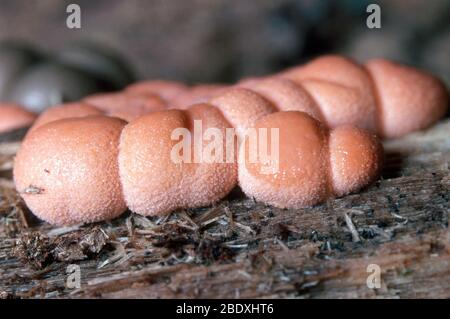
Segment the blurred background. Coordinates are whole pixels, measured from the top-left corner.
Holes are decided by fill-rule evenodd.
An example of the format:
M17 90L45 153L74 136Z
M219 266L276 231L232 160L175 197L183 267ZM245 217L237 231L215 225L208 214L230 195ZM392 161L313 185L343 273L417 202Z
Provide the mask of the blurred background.
M342 53L362 61L374 57L384 57L425 68L441 76L449 85L450 81L450 0L397 0L381 1L347 0L336 1L328 0L260 0L256 1L236 0L74 0L67 1L55 0L0 0L0 40L21 39L43 51L50 52L62 49L68 45L87 40L107 47L119 52L131 65L137 78L162 78L190 82L232 82L249 75L260 75L276 71L305 61L322 53ZM366 25L366 6L374 2L381 6L381 29L368 29ZM66 8L71 2L81 6L81 29L67 29L66 24Z

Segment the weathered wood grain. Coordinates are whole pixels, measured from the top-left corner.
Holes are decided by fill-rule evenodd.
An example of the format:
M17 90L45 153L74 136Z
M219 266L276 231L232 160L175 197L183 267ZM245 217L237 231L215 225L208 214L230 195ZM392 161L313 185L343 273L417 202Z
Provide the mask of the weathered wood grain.
M322 205L300 210L282 210L273 208L244 197L237 190L225 200L215 206L197 210L177 212L164 218L144 218L131 213L111 222L88 226L56 229L36 222L25 209L13 188L10 171L13 145L9 139L0 144L0 253L0 297L141 298L237 298L241 297L352 298L450 298L450 233L448 228L450 187L449 161L450 157L450 120L446 119L430 130L385 143L386 163L382 179L360 193L329 201ZM81 266L82 289L68 289L65 285L67 277L66 268L69 263ZM382 286L378 289L367 288L368 264L378 264L381 270Z

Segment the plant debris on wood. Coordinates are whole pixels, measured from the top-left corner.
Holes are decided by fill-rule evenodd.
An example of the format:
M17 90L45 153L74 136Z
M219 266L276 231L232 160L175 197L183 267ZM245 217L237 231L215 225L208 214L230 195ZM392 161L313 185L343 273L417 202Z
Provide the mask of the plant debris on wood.
M15 256L21 260L24 264L28 264L37 270L42 269L54 261L67 262L84 260L89 257L92 257L99 253L106 244L108 237L104 231L99 226L88 229L55 237L48 237L38 232L34 232L21 234L15 245L13 252Z

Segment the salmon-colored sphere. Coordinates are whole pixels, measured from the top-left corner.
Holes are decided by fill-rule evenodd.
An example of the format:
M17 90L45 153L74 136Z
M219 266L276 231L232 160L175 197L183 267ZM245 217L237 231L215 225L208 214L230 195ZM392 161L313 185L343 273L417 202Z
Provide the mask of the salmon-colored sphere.
M381 144L376 136L358 128L347 126L343 126L335 129L330 132L329 145L331 169L331 179L333 187L333 191L336 196L341 196L358 190L374 181L380 175L383 161L383 149Z
M241 145L239 155L239 182L242 189L249 197L253 197L259 201L283 208L300 208L320 202L327 198L329 194L328 173L328 165L329 159L327 143L327 130L316 120L302 112L289 111L273 113L257 121L255 127L257 131L257 141L252 140L249 134ZM260 143L267 145L268 152L272 151L272 143L278 150L278 169L274 171L265 168L267 164L263 157L264 153L255 153L255 144L260 149ZM267 130L267 141L258 129ZM276 129L279 133L279 142L277 147L275 137ZM272 167L276 169L276 163Z
M30 133L23 143L15 160L14 171L14 180L18 191L32 212L40 218L52 224L61 225L66 225L99 221L115 218L125 211L126 207L120 183L118 165L119 140L122 130L126 123L120 119L102 116L88 116L90 117L65 119L46 124Z
M279 111L301 111L306 113L318 120L324 120L319 107L318 107L313 99L303 87L288 79L273 77L260 80L256 80L241 84L243 86L253 90L274 104Z
M300 208L319 203L330 197L339 196L358 190L374 180L379 174L382 161L382 147L378 140L373 136L359 129L351 127L339 128L330 132L319 122L303 112L290 111L273 113L257 121L255 127L255 138L248 134L240 148L239 157L239 182L244 192L257 200L282 208ZM269 157L260 152L261 145L266 146ZM267 130L264 135L261 130ZM278 130L278 139L275 135ZM278 165L274 165L278 159Z
M84 99L84 102L97 108L105 112L107 115L121 118L127 121L130 121L135 119L142 115L161 110L166 108L166 104L162 99L155 95L151 94L136 94L124 92L118 92L116 93L103 93L90 96Z
M32 125L36 118L36 114L26 110L20 106L16 104L8 103L0 103L0 133L7 132L16 129L27 127Z
M228 121L235 129L238 137L242 138L247 128L253 126L258 119L276 111L274 105L258 94L250 90L243 88L231 88L210 100L210 103L219 109Z
M189 88L188 90L178 95L172 99L168 103L171 108L185 109L195 104L209 102L207 101L224 91L228 87L220 84L200 84Z
M281 76L292 80L303 87L314 99L320 110L328 127L332 128L347 124L359 127L375 133L378 131L378 115L372 80L366 70L355 62L348 58L336 55L326 55L315 59L305 65L293 68L282 73Z
M188 90L187 86L181 83L172 81L162 80L148 80L146 81L138 82L130 85L126 88L126 92L134 94L153 94L158 96L167 101L172 99Z
M154 215L167 213L179 208L192 208L208 205L218 201L230 192L237 183L237 166L235 158L231 158L231 162L210 162L204 157L199 161L195 159L195 145L205 147L212 141L208 139L200 140L199 144L194 144L194 134L195 120L200 120L204 134L209 127L220 131L225 139L225 129L231 127L218 110L209 104L196 105L185 111L177 110L170 110L158 112L143 116L127 125L123 131L120 144L119 164L121 180L127 205L134 212L144 215ZM179 133L186 134L190 133L192 144L181 150L177 148L183 140L188 141L188 134L184 140ZM221 152L226 155L225 141L222 141L223 148ZM196 154L208 154L203 151ZM186 156L184 160L179 155Z
M351 59L340 55L322 55L303 65L297 66L287 70L282 73L285 77L290 78L296 82L300 82L304 80L320 80L338 84L347 87L353 87L363 91L370 90L370 85L368 86L370 79L364 68Z
M85 103L79 102L73 102L56 106L49 108L39 115L39 116L29 131L29 133L34 130L48 123L62 119L83 117L95 115L101 115L104 113L96 108L92 106Z
M435 123L439 119L446 114L448 107L448 93L443 83L435 77L427 73L414 68L402 65L382 59L376 59L368 62L366 66L373 79L379 103L380 131L381 136L388 138L398 137L412 132L418 130L426 128Z

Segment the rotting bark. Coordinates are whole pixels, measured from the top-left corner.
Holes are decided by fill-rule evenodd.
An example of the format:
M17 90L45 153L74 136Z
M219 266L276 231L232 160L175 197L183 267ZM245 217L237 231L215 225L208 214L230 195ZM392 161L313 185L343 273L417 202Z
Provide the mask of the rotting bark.
M188 298L288 297L307 298L334 297L368 298L427 297L450 298L450 233L448 228L450 187L449 161L450 157L450 119L427 131L386 142L386 165L381 180L362 192L333 200L312 208L297 210L282 210L266 206L244 197L237 190L225 200L213 207L177 212L161 218L146 218L129 213L113 221L94 225L57 228L37 222L25 208L11 182L11 163L14 138L0 138L0 243L0 298L30 297L113 298L127 297ZM69 263L81 266L82 289L66 289L66 268ZM366 285L368 264L377 264L381 269L382 287L370 290Z

